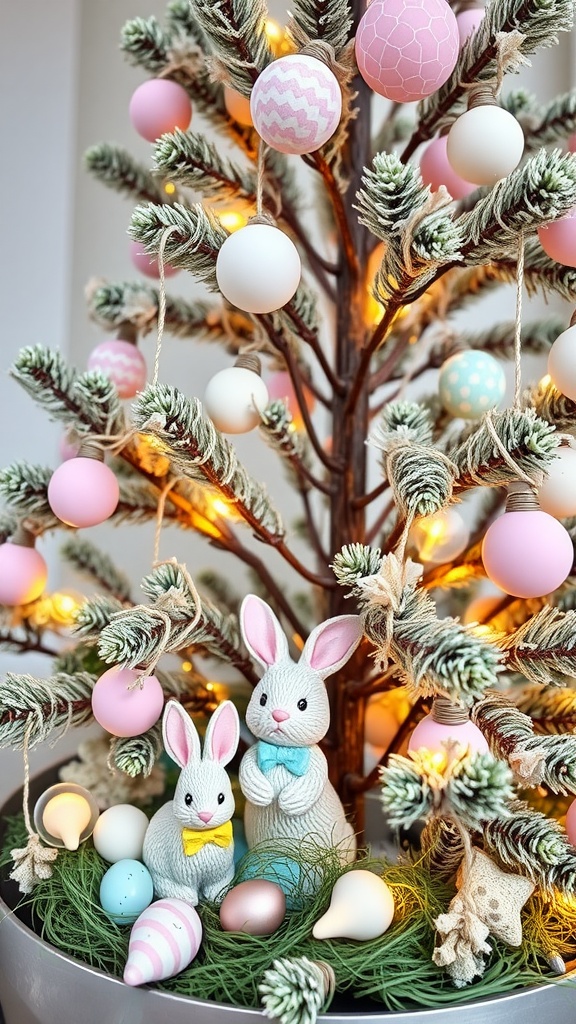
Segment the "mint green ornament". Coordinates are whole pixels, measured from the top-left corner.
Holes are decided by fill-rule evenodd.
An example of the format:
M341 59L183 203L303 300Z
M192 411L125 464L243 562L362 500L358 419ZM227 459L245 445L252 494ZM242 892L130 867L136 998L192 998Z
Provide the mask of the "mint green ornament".
M442 405L452 416L467 419L478 419L489 410L497 407L504 395L506 386L505 374L497 360L488 353L472 350L466 350L457 353L446 360L441 367L439 377L439 392Z

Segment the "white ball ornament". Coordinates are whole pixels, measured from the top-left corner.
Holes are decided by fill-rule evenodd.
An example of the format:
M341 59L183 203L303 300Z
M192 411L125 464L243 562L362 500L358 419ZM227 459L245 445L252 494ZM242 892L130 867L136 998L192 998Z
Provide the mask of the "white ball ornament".
M541 486L538 491L538 500L542 510L555 518L564 518L576 516L576 450L568 446L561 446L556 453L556 457L548 468L547 473Z
M216 276L218 285L224 297L233 305L246 312L265 314L279 309L291 300L297 290L301 275L301 261L296 247L289 237L273 225L258 223L250 223L227 238L220 249L216 264Z
M335 75L323 61L305 53L289 54L272 62L260 74L253 87L250 102L251 117L257 132L271 148L284 153L301 155L311 153L322 147L337 130L342 111L342 93Z
M260 375L260 362L256 356L240 357L234 366L225 369L215 374L208 383L204 396L204 407L217 429L226 434L239 434L249 432L261 422L261 414L269 403L268 390Z
M492 185L512 172L521 160L524 148L524 135L519 123L512 114L497 105L488 103L471 107L454 122L448 135L447 154L449 162L455 172L462 178L477 185Z
M93 841L96 850L102 858L111 864L124 859L141 860L145 834L150 820L143 811L131 804L118 804L110 807L101 814L94 828Z
M564 395L572 401L576 401L576 324L560 334L551 347L548 359L548 372L555 387Z

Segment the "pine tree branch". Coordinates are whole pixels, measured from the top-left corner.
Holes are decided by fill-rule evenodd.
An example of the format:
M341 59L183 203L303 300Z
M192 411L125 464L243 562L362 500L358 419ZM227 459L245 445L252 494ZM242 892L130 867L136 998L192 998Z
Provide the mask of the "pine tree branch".
M110 557L98 548L90 541L81 536L75 535L64 544L61 549L62 556L79 572L87 576L120 602L130 602L130 582L127 576L118 570Z
M529 130L525 132L525 150L532 150L542 146L558 145L576 131L576 89L570 92L556 97L542 110L536 124L532 125Z
M163 182L153 175L148 169L141 165L124 149L114 144L102 143L89 147L84 156L85 168L101 183L138 202L148 202L159 203L166 202L168 198L163 186Z
M485 486L503 486L518 479L518 470L535 479L542 475L551 464L558 445L558 439L553 428L543 420L537 417L532 409L522 411L507 410L490 414L490 423L501 444L496 444L488 427L486 416L479 424L449 455L459 472L454 486L456 492L475 487L480 483ZM508 463L504 457L501 448L509 454L512 464Z
M540 293L546 296L556 295L573 303L576 301L576 268L568 267L551 260L544 252L538 239L528 239L525 249L524 284L529 297ZM513 259L502 258L483 269L477 269L482 283L515 282L517 273L517 256Z
M521 232L527 236L539 227L564 215L576 204L576 160L572 154L562 155L558 149L550 153L543 149L538 154L496 184L485 197L477 202L471 212L462 215L457 223L462 236L461 247L465 262L470 265L479 264L512 256L518 259L518 239Z
M217 201L223 201L240 196L248 202L254 202L256 194L256 179L254 173L244 171L231 161L221 156L215 145L207 141L204 136L190 131L184 132L177 128L173 133L161 137L157 143L154 153L154 164L158 172L173 181L199 192L205 197Z
M162 729L161 724L157 724L145 733L137 736L125 737L114 737L111 742L110 749L110 760L115 768L133 778L142 775L145 779L150 775L157 760L163 752Z
M332 490L329 484L314 475L310 469L311 452L306 435L294 429L292 415L283 401L275 400L270 403L262 414L262 420L259 429L261 435L269 446L279 453L284 460L294 482L303 490L311 486L325 494L330 494Z
M470 349L484 351L503 359L512 359L514 355L515 322L501 322L484 330L473 333L458 334L463 344ZM547 354L558 335L565 329L565 320L556 316L551 316L545 320L532 321L524 324L521 334L521 342L522 352L540 355ZM442 346L432 356L432 365L440 365L447 356L446 347ZM547 419L536 409L537 414L542 418Z
M40 533L61 525L60 521L52 512L47 499L47 489L53 472L50 468L23 462L16 462L0 470L0 492L11 509L15 510L20 516L35 516L35 527Z
M81 726L92 719L91 696L96 678L87 673L77 673L70 675L59 673L47 679L39 679L29 675L15 674L8 672L0 689L0 747L22 748L26 734L31 748L48 738L55 739L55 730L62 729L62 735L69 726Z
M549 891L556 889L571 895L576 894L576 853L558 822L518 802L511 805L512 816L506 819L497 818L483 825L483 839L489 850L494 852L504 866L529 877L539 886Z
M506 652L506 667L508 671L518 672L532 683L565 686L576 676L576 611L563 612L556 608L545 606L518 629L502 638L499 642L501 649Z
M495 79L498 72L499 49L498 40L499 34L520 31L523 37L520 47L521 56L526 57L538 49L550 46L557 42L557 32L572 29L574 13L571 0L552 0L544 6L536 0L502 0L489 6L485 17L462 49L454 70L443 86L419 105L419 118L416 128L402 154L403 163L408 160L420 144L430 138L444 123L447 114L460 112L467 93L467 86L478 81ZM509 67L500 70L517 71L519 62L517 58Z
M192 8L200 26L210 41L213 53L226 70L231 87L248 97L259 73L274 59L265 31L267 8L264 0L193 0Z
M312 40L321 40L334 48L337 58L348 42L352 25L350 5L348 0L293 0L291 7L291 20L288 26L288 33L293 38L290 29L291 24L295 25L299 30Z
M551 381L546 379L530 388L523 397L525 404L532 406L536 415L546 422L554 426L557 431L572 429L576 421L576 403L559 392Z
M540 731L563 734L567 732L572 733L576 730L576 691L570 688L559 689L553 686L544 686L537 684L526 685L519 693L513 693L513 700L516 707L533 721Z
M108 596L96 595L90 600L83 603L76 613L74 632L76 636L88 640L97 640L102 630L111 622L114 615L123 609L123 604L116 598Z
M165 17L167 30L173 41L177 37L185 37L199 45L202 50L209 50L207 38L195 16L190 0L170 0L167 6Z

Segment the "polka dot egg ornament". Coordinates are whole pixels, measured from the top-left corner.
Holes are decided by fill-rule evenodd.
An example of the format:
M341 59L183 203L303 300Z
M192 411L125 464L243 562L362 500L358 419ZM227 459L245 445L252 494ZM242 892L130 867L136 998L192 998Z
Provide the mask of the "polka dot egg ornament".
M453 416L468 419L479 419L485 412L497 406L504 396L506 381L504 373L498 362L488 353L472 350L468 350L455 354L445 361L440 370L439 381L439 392L441 401L445 409Z
M132 398L145 387L147 376L147 366L143 356L135 344L121 339L112 339L100 343L91 353L88 360L88 369L99 369L115 384L119 397L125 399Z
M263 70L253 87L250 103L251 114L254 125L261 138L275 150L289 154L306 154L319 150L337 130L342 111L342 96L339 84L334 74L324 62L307 54L292 54L274 61Z
M459 51L459 34L455 15L446 0L373 0L360 21L356 37L355 50L359 72L370 87L377 93L397 102L407 102L420 100L432 94L447 80L455 66Z

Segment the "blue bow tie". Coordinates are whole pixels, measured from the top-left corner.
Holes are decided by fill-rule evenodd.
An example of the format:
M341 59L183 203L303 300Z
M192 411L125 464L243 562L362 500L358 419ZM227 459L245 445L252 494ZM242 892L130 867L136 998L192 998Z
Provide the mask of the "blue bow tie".
M290 773L296 776L303 776L307 771L310 759L310 749L271 744L265 741L259 741L257 750L258 766L264 774L278 764L284 765Z

